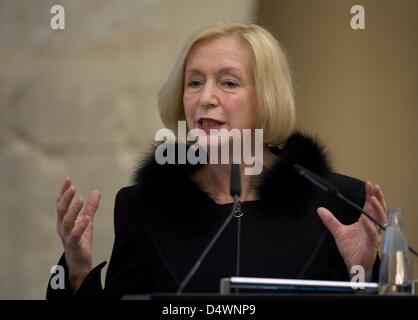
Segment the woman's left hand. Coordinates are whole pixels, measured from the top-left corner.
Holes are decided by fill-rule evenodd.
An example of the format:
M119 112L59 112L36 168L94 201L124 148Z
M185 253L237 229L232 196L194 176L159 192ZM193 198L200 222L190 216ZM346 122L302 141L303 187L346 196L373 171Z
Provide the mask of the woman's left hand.
M363 267L365 272L365 281L371 281L373 266L376 259L378 249L382 240L382 231L376 224L370 221L363 213L355 224L347 225L342 225L328 209L320 207L317 211L323 222L332 234L336 242L338 249L344 260L349 272L354 265L359 265ZM382 190L379 185L375 185L369 181L366 184L366 200L363 210L369 213L383 225L386 223L386 216L387 208Z

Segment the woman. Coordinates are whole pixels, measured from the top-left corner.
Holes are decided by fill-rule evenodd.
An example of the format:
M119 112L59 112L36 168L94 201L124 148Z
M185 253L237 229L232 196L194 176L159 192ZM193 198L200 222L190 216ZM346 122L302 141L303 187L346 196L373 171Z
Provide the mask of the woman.
M179 120L186 120L188 130L198 128L207 133L212 129L241 130L263 128L263 172L257 176L243 174L246 165L241 165L240 230L238 234L238 223L231 221L185 288L184 292L219 292L219 279L236 275L237 265L241 276L337 280L350 280L350 269L357 264L364 268L366 282L376 278L377 250L382 237L374 224L344 204L317 190L297 175L291 167L296 163L302 165L337 185L342 193L363 207L381 222L385 222L386 203L380 187L370 182L364 182L332 172L322 147L310 137L294 132L294 101L290 75L285 55L277 42L268 31L254 24L218 23L202 30L191 37L181 53L168 79L158 94L160 114L166 127L175 130ZM232 200L229 190L230 164L185 165L175 164L158 165L152 152L135 174L135 184L118 191L115 204L115 240L104 289L100 285L100 270L105 263L92 267L92 239L93 219L100 200L100 192L92 191L85 205L81 198L71 205L76 191L69 178L65 179L57 198L58 232L64 245L64 254L59 263L66 271L66 290L48 288L47 298L119 298L126 294L157 292L175 292L184 278L231 210ZM218 141L209 135L206 147ZM236 257L239 242L240 258Z

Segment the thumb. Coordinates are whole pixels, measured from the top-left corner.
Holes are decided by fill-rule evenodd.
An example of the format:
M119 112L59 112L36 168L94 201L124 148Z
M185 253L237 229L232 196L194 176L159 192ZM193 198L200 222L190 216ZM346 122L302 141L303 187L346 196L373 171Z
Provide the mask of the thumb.
M321 207L317 209L317 212L322 221L335 238L338 233L340 228L343 227L343 223L342 225L338 220L328 209Z

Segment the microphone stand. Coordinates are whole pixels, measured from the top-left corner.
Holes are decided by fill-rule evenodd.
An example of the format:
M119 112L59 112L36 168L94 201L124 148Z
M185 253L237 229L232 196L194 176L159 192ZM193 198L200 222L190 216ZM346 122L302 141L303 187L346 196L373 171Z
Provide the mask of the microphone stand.
M176 293L177 295L181 294L188 283L200 266L202 262L215 243L226 227L232 218L233 218L239 202L240 191L240 179L239 164L231 164L231 171L230 192L234 200L233 207L230 213L216 233L213 237L192 268L181 283Z

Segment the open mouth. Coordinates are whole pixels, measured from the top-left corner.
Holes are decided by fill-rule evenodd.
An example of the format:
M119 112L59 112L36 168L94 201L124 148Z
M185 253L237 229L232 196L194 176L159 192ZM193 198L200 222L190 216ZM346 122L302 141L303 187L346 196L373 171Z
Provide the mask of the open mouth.
M198 120L198 126L201 128L220 128L224 123L225 122L221 122L214 119L204 118L202 118Z

